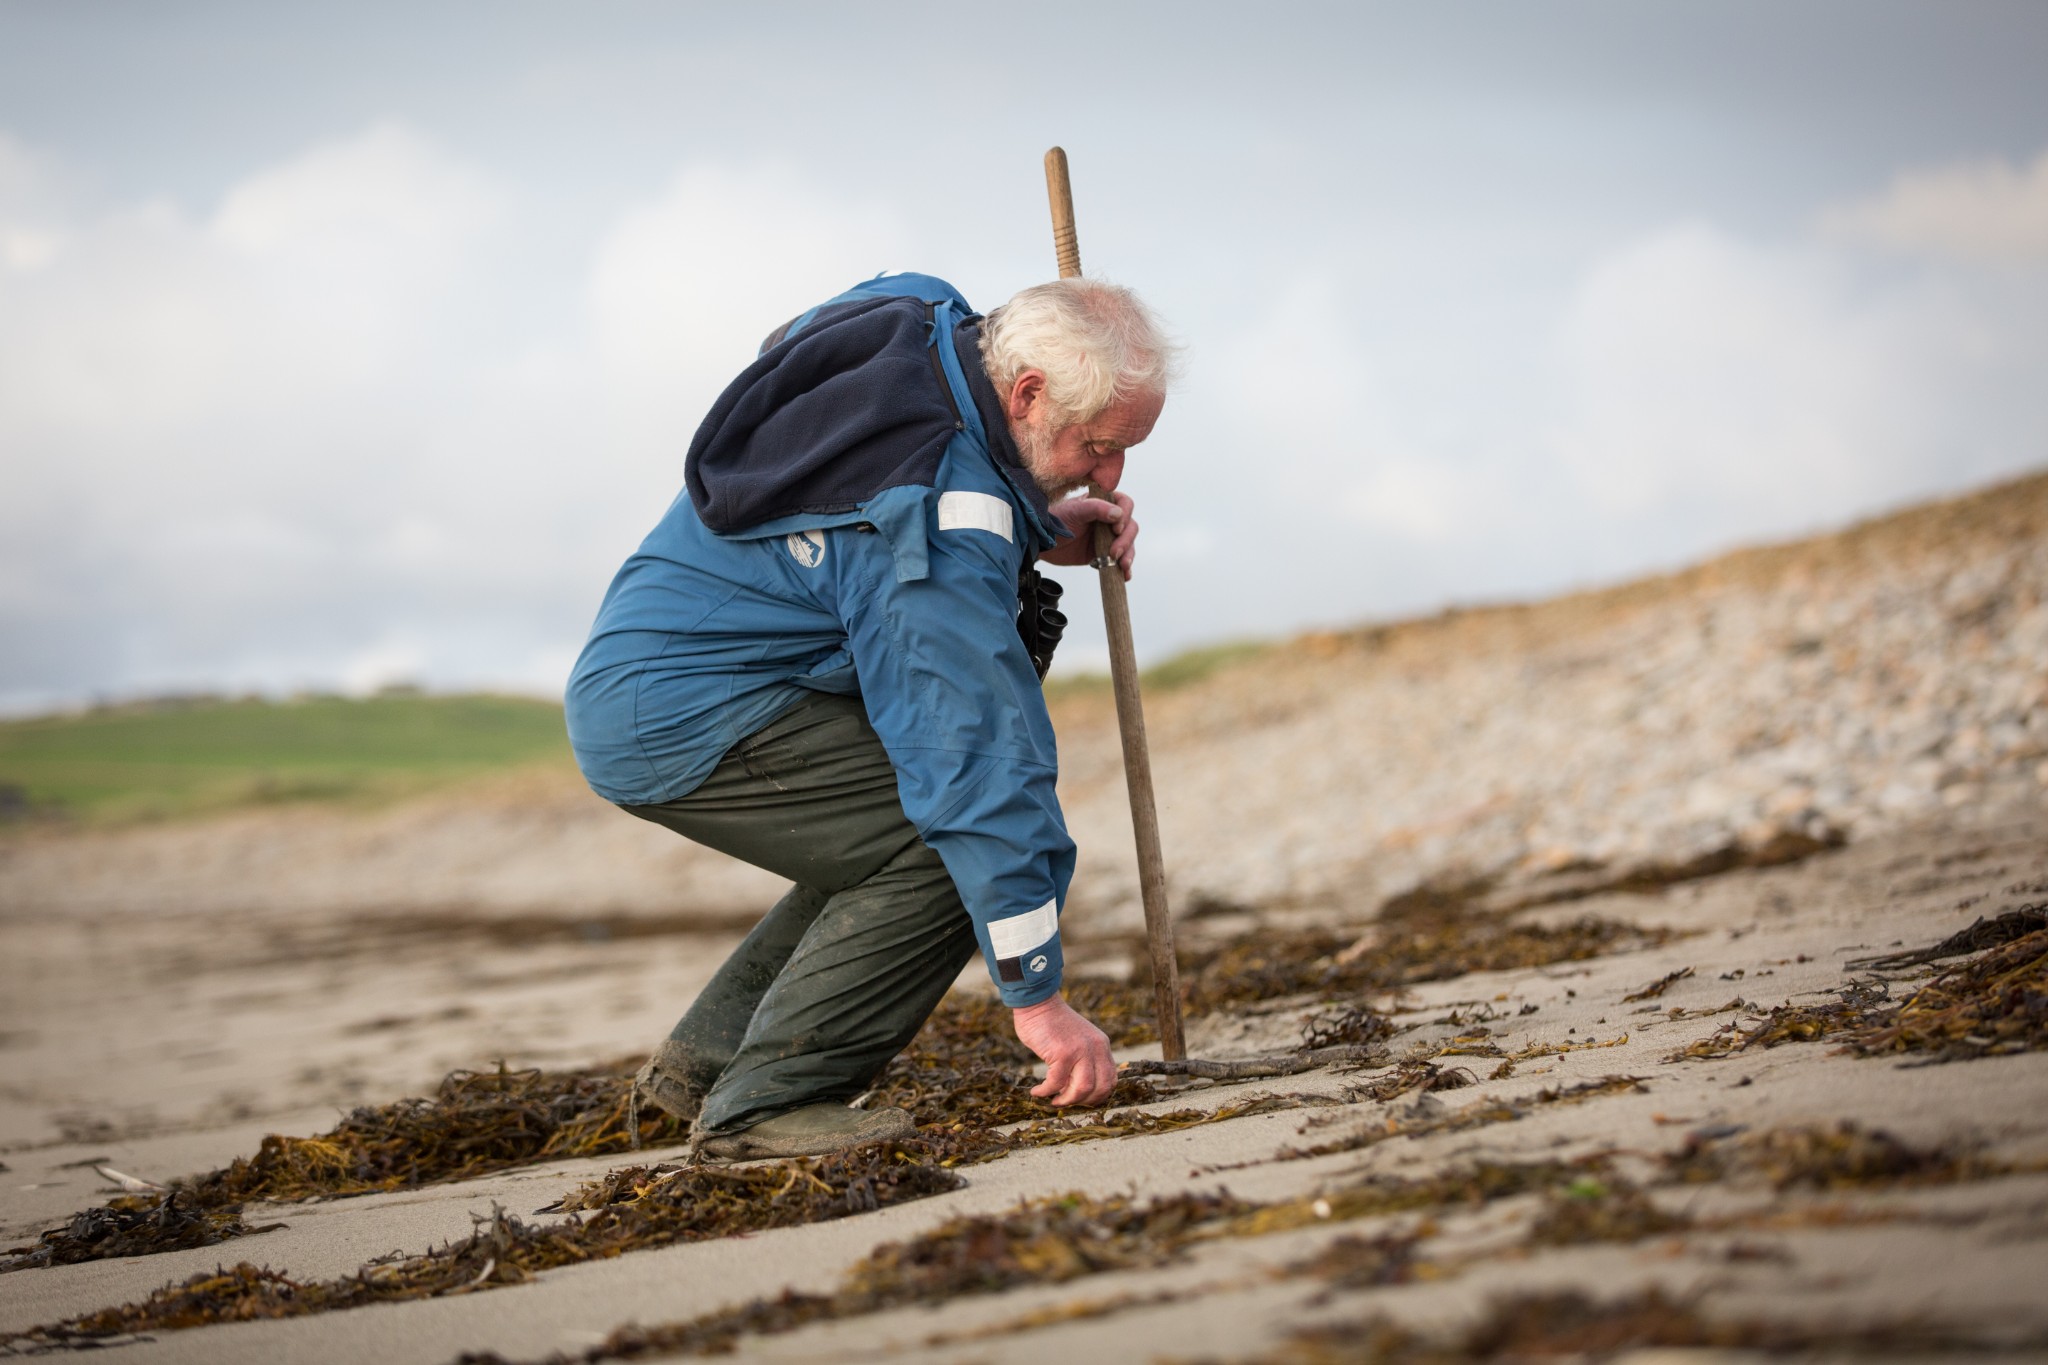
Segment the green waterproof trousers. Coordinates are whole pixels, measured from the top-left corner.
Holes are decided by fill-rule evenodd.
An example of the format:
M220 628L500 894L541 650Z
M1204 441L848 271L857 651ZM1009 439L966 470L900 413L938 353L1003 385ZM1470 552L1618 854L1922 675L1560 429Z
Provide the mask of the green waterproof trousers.
M851 1098L866 1089L915 1034L978 948L970 919L940 858L925 845L901 809L894 770L858 699L822 694L806 699L733 747L701 786L676 801L622 808L795 883L729 957L671 1033L655 1064L703 1102L694 1127L699 1138L734 1132L804 1105Z

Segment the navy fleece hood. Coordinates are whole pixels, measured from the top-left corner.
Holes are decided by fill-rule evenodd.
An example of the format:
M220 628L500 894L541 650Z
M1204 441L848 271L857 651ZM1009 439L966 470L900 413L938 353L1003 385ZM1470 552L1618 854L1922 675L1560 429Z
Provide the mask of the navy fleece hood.
M847 512L887 487L931 483L947 444L963 425L933 350L935 304L915 297L895 296L840 303L818 310L767 350L722 393L697 431L686 458L685 477L691 501L708 529L729 535L783 516Z

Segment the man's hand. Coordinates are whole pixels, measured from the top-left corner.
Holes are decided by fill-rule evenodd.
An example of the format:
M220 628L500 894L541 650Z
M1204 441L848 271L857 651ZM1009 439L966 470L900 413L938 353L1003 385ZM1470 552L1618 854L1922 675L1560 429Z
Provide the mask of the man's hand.
M1056 1106L1104 1103L1109 1097L1116 1081L1116 1069L1106 1034L1070 1007L1061 996L1056 995L1042 1003L1013 1011L1013 1021L1017 1037L1049 1066L1046 1079L1030 1092Z
M1093 524L1100 522L1109 524L1113 531L1110 556L1121 568L1126 582L1131 578L1135 555L1135 542L1139 528L1132 515L1133 502L1129 494L1112 493L1113 502L1087 496L1073 496L1051 505L1051 513L1073 533L1073 537L1041 555L1041 561L1057 565L1078 566L1090 564L1093 558Z

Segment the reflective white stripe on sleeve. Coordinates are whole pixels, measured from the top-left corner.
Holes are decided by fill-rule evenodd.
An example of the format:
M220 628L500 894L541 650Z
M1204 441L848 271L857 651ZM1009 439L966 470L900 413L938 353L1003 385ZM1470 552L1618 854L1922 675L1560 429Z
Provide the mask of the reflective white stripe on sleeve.
M938 503L938 526L940 530L977 529L995 533L1007 541L1014 541L1012 507L1006 500L990 494L968 491L949 491L941 494Z
M992 949L998 959L1017 958L1053 938L1058 929L1058 918L1055 901L1048 901L1045 905L1025 913L993 921L987 925Z

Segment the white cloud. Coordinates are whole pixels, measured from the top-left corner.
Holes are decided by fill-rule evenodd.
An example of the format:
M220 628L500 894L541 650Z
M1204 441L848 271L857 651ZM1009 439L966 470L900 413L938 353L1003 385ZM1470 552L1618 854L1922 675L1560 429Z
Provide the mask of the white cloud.
M743 176L700 166L565 253L522 225L533 204L414 132L383 124L245 177L204 215L162 202L91 207L57 164L0 139L0 243L52 240L0 267L0 450L10 493L0 501L0 698L195 685L283 688L325 681L368 687L403 673L444 683L560 684L607 577L680 486L682 453L703 409L775 322L909 255L899 227L874 210L812 193L791 174ZM567 307L532 311L536 275L553 281Z
M378 641L345 661L340 672L341 690L351 695L366 696L392 684L418 682L429 656L416 640L394 635Z
M77 188L70 185L54 162L0 129L0 271L34 272L54 262L62 251L64 240L64 199Z
M1796 534L2042 465L2048 416L2048 277L1937 261L1908 269L1818 240L1762 241L1697 222L1655 231L1595 257L1549 310L1521 315L1527 332L1506 331L1487 299L1439 295L1405 318L1387 317L1384 300L1333 271L1311 271L1273 293L1260 316L1222 332L1230 338L1209 368L1230 386L1213 401L1226 421L1196 427L1195 438L1226 455L1188 462L1189 478L1233 488L1232 512L1265 532L1266 562L1287 566L1284 601L1251 578L1212 574L1198 612L1182 613L1210 637L1429 608L1449 600L1519 596L1666 567L1747 541ZM1441 337L1465 325L1472 336L1419 362L1410 335Z
M304 265L374 264L380 277L394 263L420 271L444 268L501 210L501 195L483 176L451 160L404 126L386 123L356 136L310 149L288 163L247 178L231 189L210 221L209 233L223 244L251 255L289 257Z
M2028 165L2017 166L1995 157L1903 172L1878 196L1830 209L1820 218L1823 232L1835 238L1973 260L2048 261L2048 150Z
M1452 468L1442 462L1408 457L1397 457L1378 461L1362 479L1344 490L1337 503L1352 521L1369 529L1391 533L1415 542L1439 542L1453 537L1468 524L1463 514L1474 501L1473 473Z
M657 462L670 492L680 485L682 451L716 394L755 357L758 343L775 326L862 279L904 266L910 234L904 224L872 205L825 200L786 170L766 166L746 174L711 165L686 168L657 198L622 215L597 245L588 281L592 355L602 377L605 415L614 439Z
M559 685L609 575L678 489L686 444L707 405L772 326L860 278L933 259L923 224L785 169L692 165L591 225L402 126L382 124L248 174L213 206L96 202L72 170L0 134L0 701L177 686L274 687L420 677L435 684ZM1148 650L1613 577L2040 464L2048 421L2048 273L1949 247L1906 263L1843 245L1839 225L1797 241L1758 241L1703 222L1646 234L1503 308L1496 274L1432 266L1429 287L1391 287L1428 249L1361 276L1344 233L1210 314L1193 340L1196 369L1134 485L1147 535L1141 624ZM1069 666L1099 641L1084 573L1073 576ZM955 244L951 260L994 275L994 259Z
M2048 361L2048 339L2038 315L2041 291L1963 274L1890 276L1813 245L1755 245L1708 226L1675 227L1617 252L1589 272L1560 329L1559 357L1565 405L1553 446L1581 495L1613 526L1683 527L1683 538L1665 553L1693 555L1733 539L1793 532L1938 489L2014 471L2043 458L2038 442L2048 405L2022 375Z
M1237 332L1212 372L1230 377L1224 400L1233 420L1232 440L1252 477L1247 493L1274 513L1314 521L1334 521L1432 539L1445 530L1446 512L1441 495L1459 481L1420 450L1405 413L1382 377L1383 361L1349 323L1350 291L1332 274L1317 272L1295 278L1255 323Z
M1208 524L1191 522L1168 525L1156 531L1145 531L1141 519L1140 524L1145 556L1148 564L1155 565L1186 561L1202 561L1214 554L1220 546L1216 532Z
M1354 321L1367 308L1335 272L1316 272L1294 280L1255 324L1236 333L1213 372L1228 376L1234 448L1252 453L1253 493L1272 517L1412 544L1450 543L1474 534L1485 535L1513 508L1498 488L1498 452L1486 444L1446 437L1446 414L1389 378L1399 359L1359 332ZM1474 371L1470 385L1455 386L1459 404L1480 405L1475 393L1489 387L1482 372Z

